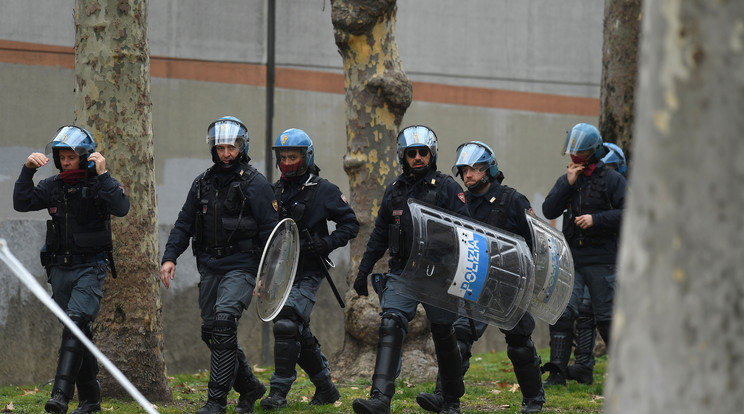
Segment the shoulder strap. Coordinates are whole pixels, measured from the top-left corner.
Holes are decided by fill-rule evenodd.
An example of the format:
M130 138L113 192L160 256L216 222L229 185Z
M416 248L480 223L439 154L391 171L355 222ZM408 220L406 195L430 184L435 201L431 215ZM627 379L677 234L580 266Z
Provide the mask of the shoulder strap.
M516 190L503 184L500 188L498 193L493 196L488 200L491 205L491 209L487 219L487 223L499 228L503 228L507 215L506 213Z

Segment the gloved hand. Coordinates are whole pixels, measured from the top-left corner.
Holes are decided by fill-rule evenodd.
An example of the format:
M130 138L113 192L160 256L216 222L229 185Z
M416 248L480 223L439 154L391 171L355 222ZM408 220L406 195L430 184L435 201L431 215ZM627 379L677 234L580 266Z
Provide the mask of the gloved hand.
M329 253L329 249L327 245L324 240L319 238L315 239L308 239L302 240L300 248L303 255L321 256L321 257L325 256Z
M357 276L354 282L353 287L356 292L359 296L368 296L367 278L367 274L360 271Z

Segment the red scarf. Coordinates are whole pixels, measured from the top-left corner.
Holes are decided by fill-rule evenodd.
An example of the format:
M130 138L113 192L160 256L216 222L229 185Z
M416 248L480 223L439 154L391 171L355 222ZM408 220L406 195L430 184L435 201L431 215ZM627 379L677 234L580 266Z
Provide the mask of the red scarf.
M587 164L584 168L582 172L585 176L591 176L595 169L596 169L597 163L590 163L592 164Z
M72 170L62 171L60 174L61 179L66 183L72 185L76 184L80 181L85 177L86 171L82 169L74 169Z

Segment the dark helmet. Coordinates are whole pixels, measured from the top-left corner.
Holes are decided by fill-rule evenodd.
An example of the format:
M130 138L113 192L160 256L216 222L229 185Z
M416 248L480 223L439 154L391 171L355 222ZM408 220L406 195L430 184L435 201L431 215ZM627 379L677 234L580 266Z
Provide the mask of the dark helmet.
M597 128L590 124L580 123L574 126L567 134L566 140L563 148L562 155L568 153L571 155L576 155L580 152L591 150L593 151L589 159L596 161L602 158L604 154L604 149L601 136Z
M467 166L473 167L475 164L486 163L486 173L481 181L467 188L472 191L476 191L487 183L496 179L499 173L497 162L492 150L488 145L480 141L471 141L460 145L457 149L457 155L455 164L452 168L452 172L454 176L462 176L462 167Z
M602 159L603 163L608 165L611 164L615 164L617 167L617 171L624 176L626 176L627 170L626 160L624 154L624 153L620 147L613 143L604 143L603 146L607 149L607 153Z
M415 125L404 128L398 135L397 140L397 153L399 160L404 172L408 172L409 168L408 164L405 160L405 153L407 149L420 147L424 147L428 148L432 156L432 160L430 165L412 172L419 173L424 172L430 168L436 168L437 152L437 138L433 130L425 126L419 125Z
M46 154L52 154L56 166L61 172L62 168L59 158L59 149L72 149L80 158L80 163L78 168L83 168L87 165L88 169L93 167L88 162L88 156L96 151L96 144L91 134L85 129L72 125L66 125L59 128L51 141L47 145L45 149Z
M249 138L246 126L237 118L232 116L223 116L209 125L207 134L206 141L209 146L212 157L214 163L220 164L220 160L215 147L217 145L232 145L239 149L241 155L235 160L238 161L242 159L248 160Z
M314 165L314 151L313 142L305 131L295 128L291 128L281 133L277 138L273 147L276 155L276 163L279 167L280 155L280 150L295 149L300 150L303 158L299 170L288 172L290 171L283 172L283 175L288 178L303 175L308 169Z

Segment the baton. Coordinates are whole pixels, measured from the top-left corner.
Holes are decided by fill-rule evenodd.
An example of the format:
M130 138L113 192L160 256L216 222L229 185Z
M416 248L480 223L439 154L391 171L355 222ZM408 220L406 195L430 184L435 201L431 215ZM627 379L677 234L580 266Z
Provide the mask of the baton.
M340 308L345 308L345 304L335 284L330 275L326 266L326 262L319 254L314 256L320 263L321 271L327 279L336 299L338 301ZM303 233L307 238L307 240L312 241L313 239L309 232L307 228L303 229Z

